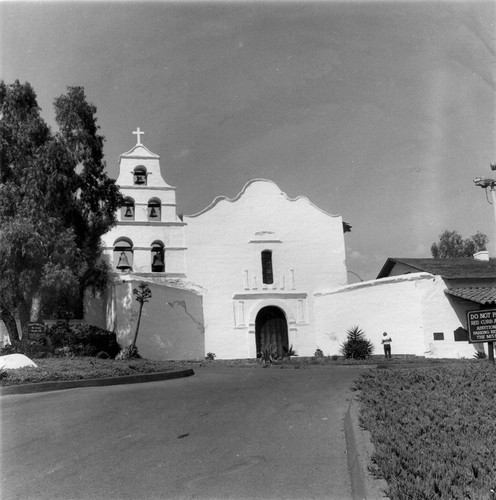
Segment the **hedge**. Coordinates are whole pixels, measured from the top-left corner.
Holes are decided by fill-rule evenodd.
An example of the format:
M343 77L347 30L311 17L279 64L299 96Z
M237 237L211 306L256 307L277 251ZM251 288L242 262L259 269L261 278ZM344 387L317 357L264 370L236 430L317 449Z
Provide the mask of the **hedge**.
M475 361L454 365L412 370L374 370L364 374L355 384L361 408L360 419L361 425L370 431L375 450L372 459L371 472L389 483L386 494L391 500L400 499L478 499L483 500L496 498L493 492L496 488L496 368L491 362Z

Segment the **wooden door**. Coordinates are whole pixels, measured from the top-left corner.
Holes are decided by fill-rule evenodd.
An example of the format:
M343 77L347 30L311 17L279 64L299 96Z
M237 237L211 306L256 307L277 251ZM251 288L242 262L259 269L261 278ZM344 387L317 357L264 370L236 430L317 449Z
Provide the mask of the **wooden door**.
M260 310L256 319L256 337L257 357L260 357L261 353L267 349L279 358L287 356L288 350L288 333L287 322L283 311L277 307L269 306Z

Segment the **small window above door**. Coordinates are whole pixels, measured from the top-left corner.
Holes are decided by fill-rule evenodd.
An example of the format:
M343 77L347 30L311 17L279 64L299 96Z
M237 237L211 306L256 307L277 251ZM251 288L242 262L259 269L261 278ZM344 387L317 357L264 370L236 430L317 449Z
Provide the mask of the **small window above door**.
M272 250L265 250L261 252L262 274L263 284L273 284L273 278L272 255Z

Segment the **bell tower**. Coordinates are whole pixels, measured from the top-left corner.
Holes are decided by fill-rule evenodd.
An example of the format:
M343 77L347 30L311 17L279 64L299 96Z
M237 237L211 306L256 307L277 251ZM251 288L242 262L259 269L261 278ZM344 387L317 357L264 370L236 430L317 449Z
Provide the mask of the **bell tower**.
M184 223L176 214L176 188L169 185L162 176L160 164L160 156L152 152L143 144L142 137L145 133L138 127L133 133L136 137L136 144L128 151L120 156L117 182L124 199L124 203L117 213L117 225L103 237L106 251L115 272L128 273L176 278L185 276L185 254Z

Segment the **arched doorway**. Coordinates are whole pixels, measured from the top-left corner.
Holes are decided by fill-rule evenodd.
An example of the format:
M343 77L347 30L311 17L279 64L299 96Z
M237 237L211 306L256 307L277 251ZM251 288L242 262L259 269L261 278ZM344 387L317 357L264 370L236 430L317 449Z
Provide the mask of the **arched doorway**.
M284 313L280 308L273 306L263 307L258 313L255 321L256 333L256 341L257 357L260 357L262 352L267 348L279 357L287 356L289 347L288 340L288 330L287 321Z

